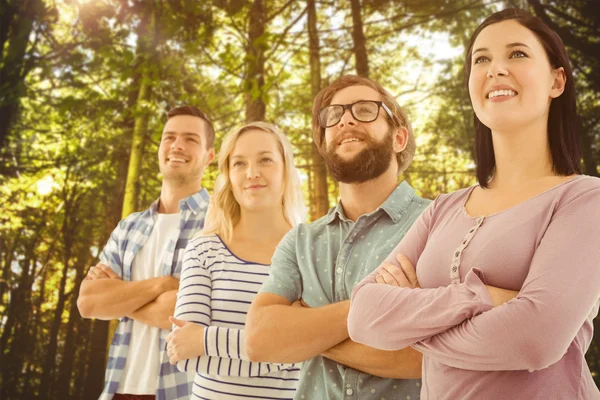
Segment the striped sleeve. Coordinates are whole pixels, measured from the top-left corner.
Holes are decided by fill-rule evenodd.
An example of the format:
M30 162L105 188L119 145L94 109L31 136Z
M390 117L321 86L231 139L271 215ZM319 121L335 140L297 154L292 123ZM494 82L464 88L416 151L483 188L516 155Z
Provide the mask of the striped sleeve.
M248 357L245 351L244 329L227 328L215 326L209 326L205 331L204 343L205 345L205 354L210 357L202 357L205 358L222 358L231 359L225 363L235 368L227 368L227 374L222 373L225 368L218 368L220 362L213 364L213 369L209 373L232 376L248 377L265 375L275 371L298 368L300 364L261 363L249 361ZM234 363L230 360L238 360ZM214 368L216 366L216 373Z
M205 326L204 337L205 356L179 361L176 366L183 372L194 371L199 374L208 374L225 376L248 377L262 376L279 370L300 368L295 364L282 364L258 363L249 361L244 346L244 330L211 325L211 302L213 289L211 274L207 264L207 254L209 250L202 247L198 238L189 242L184 254L180 282L175 311L175 318L192 322Z

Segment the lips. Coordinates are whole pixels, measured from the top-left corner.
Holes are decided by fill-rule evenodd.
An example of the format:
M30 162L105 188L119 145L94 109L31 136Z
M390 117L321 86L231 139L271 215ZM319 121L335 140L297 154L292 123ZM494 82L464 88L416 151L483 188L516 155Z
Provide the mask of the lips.
M189 161L185 156L178 154L171 154L167 157L167 161L169 162L182 163L186 163Z
M245 188L247 190L252 190L261 189L266 187L266 185L252 185Z
M496 85L491 87L490 87L485 96L486 99L492 99L498 97L515 97L519 93L510 86L502 85Z
M337 142L338 147L339 146L347 143L356 142L363 142L364 140L363 136L364 135L353 132L345 132L341 133L340 138Z

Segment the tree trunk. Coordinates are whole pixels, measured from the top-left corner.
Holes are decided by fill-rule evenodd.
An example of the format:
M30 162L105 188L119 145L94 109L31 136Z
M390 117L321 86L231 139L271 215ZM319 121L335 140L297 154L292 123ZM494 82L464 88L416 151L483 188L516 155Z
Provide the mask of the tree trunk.
M43 367L43 373L40 386L40 393L47 394L53 393L54 387L54 380L56 365L56 356L58 352L58 337L66 302L66 295L65 291L68 278L69 268L73 260L71 260L78 226L77 213L80 207L81 194L77 192L77 187L69 188L72 178L75 182L77 178L72 175L69 169L67 169L63 191L63 222L61 227L62 253L62 267L60 283L57 289L58 297L49 335L49 342L47 348L46 358Z
M44 6L40 0L22 0L11 2L10 6L5 1L0 12L0 52L1 56L0 63L0 152L4 147L9 132L18 112L20 98L24 92L24 82L27 72L25 66L26 52L34 21Z
M134 71L134 76L140 76L139 90L137 99L134 128L133 132L127 177L124 191L125 193L123 202L122 215L123 218L136 211L140 188L140 172L142 163L144 143L147 135L149 116L149 111L147 105L152 97L151 84L153 80L153 64L157 61L153 55L153 50L156 45L156 27L154 6L150 5L141 22L138 31L137 55L138 61L135 66L140 72Z
M33 239L25 246L25 259L20 264L22 268L18 286L11 291L11 303L8 312L7 319L1 339L2 359L1 372L2 370L2 384L0 390L0 398L19 398L18 382L24 359L24 348L30 340L31 337L28 331L31 309L31 289L33 281L32 277L35 266L35 251L37 240Z
M92 331L89 337L89 344L90 348L83 394L83 399L93 399L98 398L103 389L107 355L107 338L109 334L109 321L95 319L93 323Z
M247 72L245 86L245 94L246 122L249 123L255 121L264 121L266 116L266 107L264 99L265 73L265 51L266 47L265 38L266 11L262 0L254 0L249 13L248 37L249 41L246 56L246 70Z
M360 0L351 0L351 10L353 25L352 35L354 46L353 50L355 57L357 75L365 77L369 77L369 68L365 36L363 30L363 26L361 14L361 7Z
M312 170L313 176L314 200L311 204L311 220L315 220L326 214L329 208L327 173L324 161L313 141L311 148ZM315 0L307 0L308 27L311 80L311 91L313 100L321 89L321 73L319 40L317 28L317 18Z
M80 327L82 320L77 307L77 298L75 294L79 292L79 289L84 276L89 257L89 249L91 246L90 240L91 236L87 234L85 242L80 243L78 261L76 268L75 285L71 291L70 300L69 318L66 329L65 346L61 364L60 364L57 382L57 399L66 399L72 397L70 392L73 367L77 346L76 339L81 337Z

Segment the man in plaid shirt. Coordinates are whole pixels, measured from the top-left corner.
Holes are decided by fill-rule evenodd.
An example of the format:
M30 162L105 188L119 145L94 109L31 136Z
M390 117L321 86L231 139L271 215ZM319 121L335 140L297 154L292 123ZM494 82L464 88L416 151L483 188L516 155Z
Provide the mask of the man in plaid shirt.
M204 113L192 106L181 106L169 111L158 153L160 170L163 177L160 197L145 211L131 214L119 223L100 256L100 263L91 268L81 286L78 301L78 308L83 318L120 319L110 348L104 388L99 400L120 399L150 399L165 400L188 399L191 393L191 379L169 363L165 342L171 327L168 317L173 315L183 255L188 240L203 227L205 214L209 201L208 192L202 188L201 181L205 167L214 159L214 128Z

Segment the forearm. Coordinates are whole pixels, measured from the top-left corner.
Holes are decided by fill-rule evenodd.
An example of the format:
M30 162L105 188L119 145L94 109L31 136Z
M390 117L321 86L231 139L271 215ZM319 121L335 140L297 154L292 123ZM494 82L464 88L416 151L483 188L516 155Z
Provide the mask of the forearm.
M281 371L286 370L291 372L299 370L300 365L296 364L284 364L255 362L251 362L248 357L245 348L245 330L241 329L229 328L213 326L209 326L204 331L204 353L202 356L182 361L178 363L178 368L183 371L192 370L201 373L212 375L243 377L253 377L267 375L275 371Z
M95 318L107 320L121 318L129 314L155 299L164 291L161 278L153 278L146 280L130 282L114 279L85 280L82 282L77 303L79 311L84 318Z
M163 329L171 329L172 325L167 317L174 315L175 306L177 298L177 290L171 290L162 293L155 299L144 305L126 316L144 324Z
M349 335L354 341L383 350L399 350L460 324L470 318L492 308L493 304L485 287L473 270L466 275L464 283L431 289L413 289L363 281L354 290L352 297L352 305L348 320Z
M422 354L419 352L409 347L400 350L390 351L380 350L357 343L348 339L328 349L321 355L325 357L352 368L369 374L385 378L402 379L415 379L421 377Z
M292 307L288 305L265 305L251 309L252 317L248 319L246 330L246 348L250 361L285 363L296 363L312 358L348 338L347 321L350 301L341 302L317 308L310 308Z

